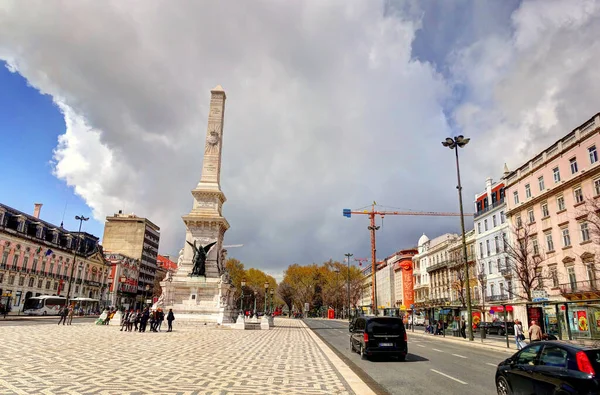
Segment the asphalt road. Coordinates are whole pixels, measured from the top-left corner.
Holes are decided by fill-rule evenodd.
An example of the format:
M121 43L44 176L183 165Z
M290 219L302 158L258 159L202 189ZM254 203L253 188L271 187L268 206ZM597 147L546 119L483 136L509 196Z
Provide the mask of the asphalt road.
M408 342L409 354L404 362L393 360L362 360L358 354L350 351L348 323L315 319L305 319L306 324L327 343L353 370L377 392L395 394L419 394L428 395L440 393L459 393L496 394L494 379L497 364L511 355L504 352L447 342L434 336L427 337L413 336L408 331Z
M59 320L60 316L52 317L22 317L15 319L10 319L14 317L7 316L4 320L0 315L0 328L4 326L31 326L57 324ZM94 317L75 317L72 323L73 325L83 323L90 323L94 322L98 318Z

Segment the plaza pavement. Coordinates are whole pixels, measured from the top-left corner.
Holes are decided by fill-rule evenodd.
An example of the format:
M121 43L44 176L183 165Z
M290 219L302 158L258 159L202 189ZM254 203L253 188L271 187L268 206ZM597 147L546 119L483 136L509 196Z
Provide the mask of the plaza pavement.
M259 394L371 394L367 386L335 356L301 320L277 318L271 330L250 330L242 331L214 326L174 324L174 333L165 333L166 324L161 333L120 332L118 326L99 326L89 323L75 323L71 326L46 325L42 326L0 326L0 394Z

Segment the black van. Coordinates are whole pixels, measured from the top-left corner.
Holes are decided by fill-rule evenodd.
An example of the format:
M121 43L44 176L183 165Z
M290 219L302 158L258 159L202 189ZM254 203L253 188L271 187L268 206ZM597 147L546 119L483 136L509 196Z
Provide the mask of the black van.
M351 350L359 353L363 359L368 359L368 357L378 355L396 356L399 360L404 361L408 352L407 339L406 331L401 318L393 317L364 317L357 317L351 329L350 344Z

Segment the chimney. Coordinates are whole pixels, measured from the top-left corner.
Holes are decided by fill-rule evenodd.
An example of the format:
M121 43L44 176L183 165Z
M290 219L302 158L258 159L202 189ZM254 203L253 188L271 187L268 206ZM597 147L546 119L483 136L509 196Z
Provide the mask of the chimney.
M43 204L39 203L35 203L34 206L34 210L33 215L34 217L39 219L41 208Z

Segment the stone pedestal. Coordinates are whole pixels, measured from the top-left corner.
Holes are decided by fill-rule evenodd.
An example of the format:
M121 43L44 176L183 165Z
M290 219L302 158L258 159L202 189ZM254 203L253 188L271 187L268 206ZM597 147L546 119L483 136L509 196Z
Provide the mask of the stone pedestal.
M274 318L273 316L269 316L268 319L268 321L269 327L273 327L274 325Z
M121 311L116 311L112 319L109 321L109 325L121 326L121 321L122 315Z
M271 326L269 324L269 317L265 316L262 316L261 318L261 322L260 324L261 330L269 330Z
M232 326L233 329L244 330L246 329L246 322L245 317L241 314L240 314L237 319L235 323Z

